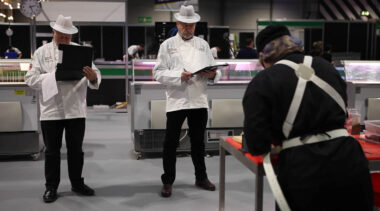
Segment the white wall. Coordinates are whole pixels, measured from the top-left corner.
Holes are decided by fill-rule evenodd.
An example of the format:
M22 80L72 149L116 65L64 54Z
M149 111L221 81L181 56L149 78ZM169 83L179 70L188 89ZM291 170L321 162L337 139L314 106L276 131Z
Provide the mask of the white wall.
M125 20L125 4L122 2L99 2L77 1L64 1L66 2L58 1L53 2L42 2L42 7L47 17L41 13L37 16L36 21L55 21L57 17L61 14L65 16L71 16L73 21L82 22L120 22Z

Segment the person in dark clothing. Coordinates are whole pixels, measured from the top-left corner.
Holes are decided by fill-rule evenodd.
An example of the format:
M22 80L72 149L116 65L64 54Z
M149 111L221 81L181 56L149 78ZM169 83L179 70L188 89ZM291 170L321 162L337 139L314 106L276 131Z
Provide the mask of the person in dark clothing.
M260 61L265 69L257 74L249 84L243 97L244 123L244 133L249 152L255 155L267 155L275 145L280 145L282 149L279 154L276 167L277 178L290 210L373 210L373 193L369 171L368 162L359 143L347 133L344 127L346 116L345 106L347 100L345 83L332 65L320 57L305 56L302 52L304 47L291 36L287 28L281 25L272 25L267 27L258 34L256 41ZM320 79L333 89L327 91L319 86L319 82L315 82L315 77ZM304 91L298 97L299 84L304 84ZM330 92L335 92L336 96L332 97ZM304 73L310 73L310 75L301 75ZM314 69L314 73L308 71ZM295 75L302 72L300 76ZM292 145L296 140L297 144Z
M236 58L239 59L253 59L258 58L257 52L254 48L254 43L252 39L251 38L247 38L245 41L245 45L239 50L237 55Z
M332 45L330 44L326 44L324 48L324 51L322 55L320 56L325 59L330 63L332 63L332 55L331 53L332 49Z
M221 59L233 59L234 57L234 52L232 48L231 47L229 37L228 31L223 34L223 39L220 44L220 50L217 54L218 58Z
M312 50L310 53L310 55L314 57L315 56L321 56L323 53L323 42L321 41L315 41L314 43L313 41Z

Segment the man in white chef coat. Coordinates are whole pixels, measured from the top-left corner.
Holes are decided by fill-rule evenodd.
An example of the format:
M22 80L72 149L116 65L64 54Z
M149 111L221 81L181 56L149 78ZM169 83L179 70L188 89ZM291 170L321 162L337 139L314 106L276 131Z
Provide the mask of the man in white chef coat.
M67 150L67 157L69 177L71 182L72 190L81 195L89 196L94 195L94 190L84 184L82 174L84 155L82 148L85 130L85 123L87 103L86 104L87 86L93 89L98 89L101 81L100 71L92 63L92 67L87 66L83 68L83 73L84 77L80 80L70 81L56 81L55 74L59 56L58 44L69 44L78 45L71 42L72 35L79 31L72 23L71 17L66 17L59 15L56 21L50 24L53 30L53 40L39 48L35 51L32 63L32 69L28 71L25 77L26 83L32 88L37 90L39 97L41 126L45 147L45 165L46 191L44 192L43 199L46 203L53 202L58 198L57 190L60 180L60 149L62 145L63 130L65 135Z
M181 6L179 13L175 13L173 17L177 20L178 34L168 39L161 44L156 65L153 71L155 79L161 83L167 85L166 96L166 113L167 119L163 155L163 163L164 173L161 177L163 185L161 192L162 197L170 197L172 192L172 185L174 182L176 174L176 150L179 144L179 138L182 124L186 118L189 126L189 134L191 145L191 156L195 169L195 185L206 190L215 191L215 185L210 182L207 176L204 157L205 151L204 137L208 116L207 84L217 82L221 76L221 71L215 69L195 75L191 73L206 66L215 65L215 62L210 50L208 43L204 40L194 36L195 24L200 20L200 16L194 12L193 6Z
M140 59L140 54L138 54L144 50L144 46L141 44L137 45L131 45L128 49L129 60L130 59Z

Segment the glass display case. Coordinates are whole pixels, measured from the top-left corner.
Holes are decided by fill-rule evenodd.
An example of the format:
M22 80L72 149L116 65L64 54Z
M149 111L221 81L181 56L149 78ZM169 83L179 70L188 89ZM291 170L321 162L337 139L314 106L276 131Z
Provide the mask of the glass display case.
M29 59L0 59L0 83L17 83L24 82L24 78L26 74L26 73L31 67L31 60Z
M375 83L380 83L380 61L360 61L350 60L346 60L342 62L344 66L344 69L346 77L346 81L356 82Z
M227 63L229 65L220 68L222 72L222 76L220 81L250 81L259 71L263 69L263 68L257 59L253 59L251 60L215 60L217 64L223 64ZM153 69L157 60L133 60L132 70L132 81L154 81L153 73Z
M373 112L377 116L379 105L375 103L370 103L378 100L376 99L380 99L380 61L370 61L348 60L342 60L341 63L344 70L347 87L347 104L349 108L353 108L357 109L360 113L361 119L361 124L363 124L363 121L369 119L373 119Z
M131 136L134 146L134 150L138 159L142 156L143 153L162 152L163 138L165 134L166 116L166 111L165 107L166 103L166 86L154 80L153 73L153 69L157 60L134 60L132 66L132 81L130 84L130 100L128 105L130 106ZM209 85L207 91L210 106L209 111L209 118L205 135L205 147L207 152L219 151L219 137L229 135L240 134L243 126L243 122L242 99L247 85L250 81L259 71L263 69L257 60L216 60L216 64L227 64L229 65L221 68L222 76L218 83ZM190 152L190 143L185 131L186 125L183 129L184 138L177 151Z

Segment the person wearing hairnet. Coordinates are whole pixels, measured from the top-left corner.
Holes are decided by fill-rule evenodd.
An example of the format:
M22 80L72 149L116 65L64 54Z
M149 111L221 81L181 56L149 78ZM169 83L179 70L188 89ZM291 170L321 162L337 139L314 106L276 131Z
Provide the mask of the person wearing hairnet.
M79 45L71 42L72 35L79 31L72 23L71 17L66 17L59 15L56 21L50 24L53 30L53 38L52 42L45 44L36 50L32 62L32 69L27 72L25 79L27 85L36 90L39 96L40 117L42 134L45 146L45 169L46 189L43 195L43 199L45 203L54 202L58 197L57 191L60 180L60 151L62 144L63 131L65 131L65 136L67 151L67 157L69 177L73 191L81 195L89 196L94 195L94 190L86 185L82 176L82 172L84 160L84 154L82 148L85 130L85 122L87 105L86 101L87 87L98 90L101 80L100 72L93 63L91 68L87 66L83 68L83 76L82 80L63 81L57 81L55 76L57 64L59 60L59 54L58 45L63 44Z
M189 127L189 134L191 145L191 156L195 169L195 185L206 190L215 191L215 185L210 182L207 176L205 162L204 158L205 154L205 148L204 139L206 126L208 118L207 84L217 82L221 76L220 70L214 69L203 72L194 76L192 73L206 66L215 65L215 62L210 50L208 43L204 40L194 36L195 24L200 20L200 16L194 12L193 6L181 6L179 13L175 13L174 17L177 21L178 32L175 36L168 39L161 44L158 55L157 62L153 71L155 79L161 83L166 85L166 113L167 119L163 155L163 163L164 173L161 177L163 185L160 194L164 197L171 197L172 189L176 174L176 150L179 144L179 139L182 125L186 117Z
M265 69L257 74L249 84L243 97L244 123L244 133L249 152L255 155L264 155L264 168L267 160L270 164L269 154L273 146L282 146L277 162L277 176L270 178L267 173L268 181L278 181L281 191L274 191L274 196L283 194L285 200L281 200L281 197L276 198L277 203L280 208L286 207L292 210L373 210L373 193L369 171L368 162L359 143L347 133L344 127L346 116L346 84L332 65L321 57L304 56L302 43L292 36L286 26L278 25L271 25L260 31L256 39L256 43L259 55L259 59Z

